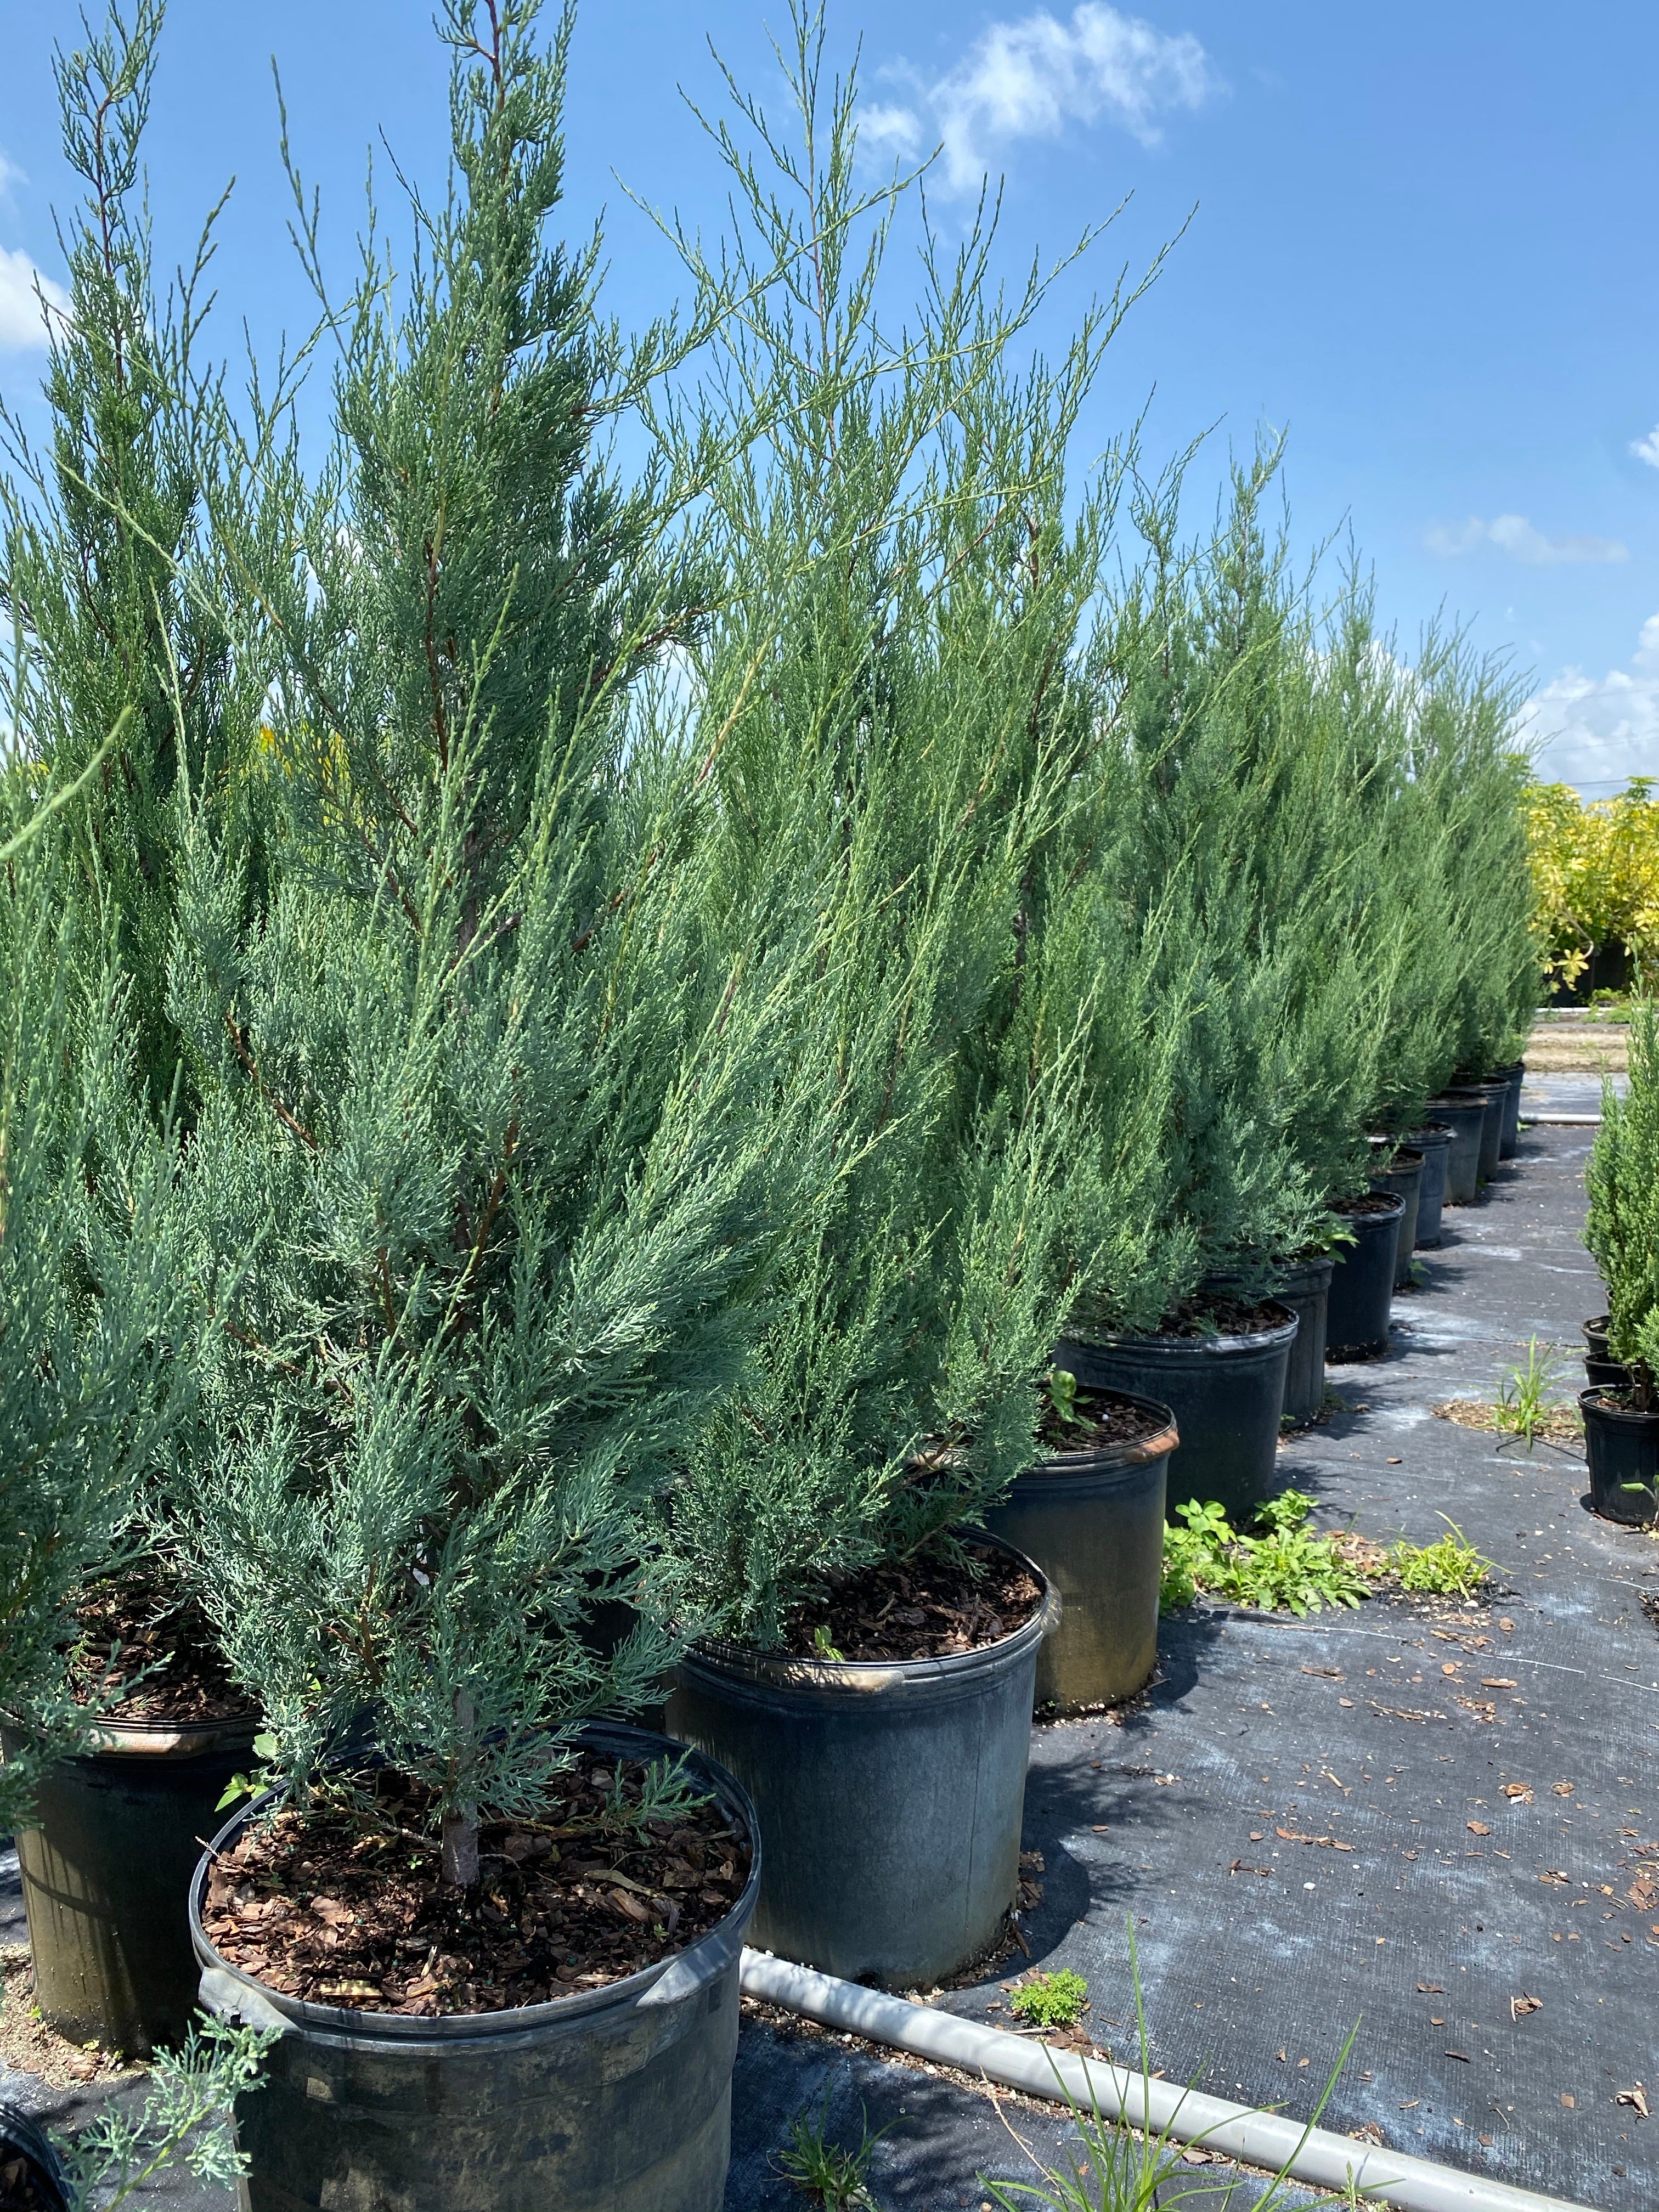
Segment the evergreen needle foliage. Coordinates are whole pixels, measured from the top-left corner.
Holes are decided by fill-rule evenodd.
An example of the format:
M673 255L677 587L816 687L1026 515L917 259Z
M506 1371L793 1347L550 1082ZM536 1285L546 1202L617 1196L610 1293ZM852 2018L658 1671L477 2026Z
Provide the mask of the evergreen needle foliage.
M1628 1094L1620 1099L1610 1081L1604 1084L1601 1118L1585 1176L1589 1203L1583 1238L1608 1289L1608 1352L1630 1368L1636 1405L1651 1410L1659 1372L1659 1010L1650 1000L1637 1005L1630 1031Z
M203 836L189 854L172 1008L211 1077L189 1158L198 1279L223 1329L204 1358L203 1434L190 1464L204 1589L233 1671L263 1706L289 1791L302 1794L368 1715L385 1755L434 1793L448 1881L476 1881L479 1821L543 1803L562 1731L596 1711L641 1702L660 1668L661 1640L644 1624L607 1660L581 1634L594 1601L646 1578L640 1510L679 1467L742 1359L781 1176L804 1153L761 1104L790 1005L791 933L730 952L706 925L705 791L690 757L628 741L625 680L688 616L658 506L613 492L589 442L614 358L592 319L587 270L543 240L557 196L567 15L544 47L530 0L483 13L457 0L442 19L453 56L454 180L447 204L420 213L424 246L400 294L374 264L343 324L336 448L308 489L292 438L263 423L223 524L271 662L293 854L256 932L225 853Z

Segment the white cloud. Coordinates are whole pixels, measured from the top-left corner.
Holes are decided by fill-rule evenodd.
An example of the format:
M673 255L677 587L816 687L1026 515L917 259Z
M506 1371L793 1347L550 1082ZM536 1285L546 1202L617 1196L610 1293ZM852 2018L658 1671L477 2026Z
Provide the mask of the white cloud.
M14 198L13 187L27 183L27 177L21 167L0 149L0 205L11 205Z
M1644 622L1631 662L1598 679L1573 666L1565 670L1526 702L1518 719L1522 734L1540 745L1538 768L1545 780L1569 781L1591 798L1606 797L1634 775L1659 775L1659 613Z
M1491 545L1520 561L1534 565L1581 562L1603 563L1621 562L1628 557L1628 548L1620 541L1591 536L1570 536L1553 539L1538 529L1526 516L1503 514L1488 522L1474 516L1453 528L1436 525L1425 534L1428 550L1444 558L1462 556Z
M21 351L46 345L48 333L40 295L43 295L49 308L66 316L70 307L69 296L61 285L44 276L21 248L9 251L0 246L0 351Z
M1632 453L1652 467L1659 468L1659 425L1644 437L1632 442L1630 448Z
M860 131L883 149L914 155L926 143L943 145L942 183L953 194L976 191L998 149L1022 138L1059 138L1069 125L1109 118L1149 148L1161 140L1158 118L1176 109L1196 110L1219 86L1203 47L1191 33L1166 33L1098 0L1084 0L1065 24L1044 9L1012 21L994 22L950 72L929 83L906 68L892 71L915 85L916 106L882 106L861 112Z

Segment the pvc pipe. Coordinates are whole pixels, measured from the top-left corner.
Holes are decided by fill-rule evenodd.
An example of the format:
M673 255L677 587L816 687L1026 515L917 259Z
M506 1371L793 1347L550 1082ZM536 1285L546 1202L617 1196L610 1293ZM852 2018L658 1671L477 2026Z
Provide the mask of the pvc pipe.
M821 2021L824 2025L975 2075L1036 2098L1070 2102L1080 2109L1226 2154L1249 2165L1326 2189L1356 2193L1413 2212L1588 2212L1586 2208L1313 2126L1051 2047L747 1948L742 1954L741 1984L744 1994Z

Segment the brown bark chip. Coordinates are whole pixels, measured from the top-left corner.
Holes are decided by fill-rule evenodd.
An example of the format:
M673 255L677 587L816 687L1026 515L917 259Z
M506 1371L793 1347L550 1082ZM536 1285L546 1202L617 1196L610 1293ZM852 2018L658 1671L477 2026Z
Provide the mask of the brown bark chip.
M481 1881L468 1893L442 1884L428 1791L406 1778L384 1771L364 1782L374 1795L357 1806L319 1802L252 1826L212 1869L203 1917L208 1936L226 1961L276 1991L309 2002L422 2017L523 2008L610 1984L665 1960L711 1929L735 1907L749 1876L750 1852L715 1802L640 1826L617 1818L611 1805L615 1769L585 1753L538 1822L487 1824L481 1837ZM624 1762L622 1789L636 1801L643 1768Z
M1042 1589L1026 1565L997 1549L969 1544L965 1565L927 1553L906 1563L882 1562L852 1576L824 1597L800 1607L784 1627L787 1656L876 1662L953 1656L985 1647L1012 1634L1032 1617L1042 1600Z

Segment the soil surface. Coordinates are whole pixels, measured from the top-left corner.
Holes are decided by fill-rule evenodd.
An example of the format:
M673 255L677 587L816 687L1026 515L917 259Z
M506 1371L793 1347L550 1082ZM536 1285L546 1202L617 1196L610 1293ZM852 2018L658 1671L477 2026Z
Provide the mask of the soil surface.
M441 1884L438 1846L428 1838L428 1796L422 1786L389 1772L374 1777L359 1807L287 1811L247 1831L211 1873L204 1918L209 1938L228 1962L278 1992L322 2004L424 2017L524 2008L612 1983L665 1960L714 1927L736 1905L748 1877L750 1852L712 1800L666 1819L634 1819L644 1769L624 1762L620 1814L613 1796L617 1772L586 1753L566 1778L544 1822L486 1826L483 1835L481 1883L469 1894Z
M1284 1311L1270 1300L1251 1304L1229 1297L1206 1297L1201 1301L1188 1301L1167 1316L1155 1333L1158 1337L1193 1338L1212 1334L1238 1335L1255 1334L1280 1327L1285 1322Z
M1025 1567L998 1549L968 1545L968 1565L927 1555L905 1564L881 1563L852 1577L826 1597L805 1607L786 1624L784 1649L790 1656L865 1662L902 1661L953 1656L989 1645L1012 1634L1033 1616L1042 1601L1042 1589Z
M1398 1203L1397 1194L1378 1191L1370 1192L1330 1200L1329 1211L1340 1215L1358 1216L1386 1214L1395 1211Z
M1065 1420L1051 1403L1045 1402L1038 1428L1040 1440L1052 1454L1097 1452L1132 1444L1164 1431L1170 1425L1164 1415L1122 1394L1079 1384L1076 1391L1074 1418Z
M114 1692L107 1711L110 1718L131 1721L190 1723L246 1717L251 1712L246 1699L228 1678L207 1618L193 1602L180 1603L153 1579L125 1577L95 1585L76 1609L82 1638L74 1669L78 1692L87 1703L101 1692Z

